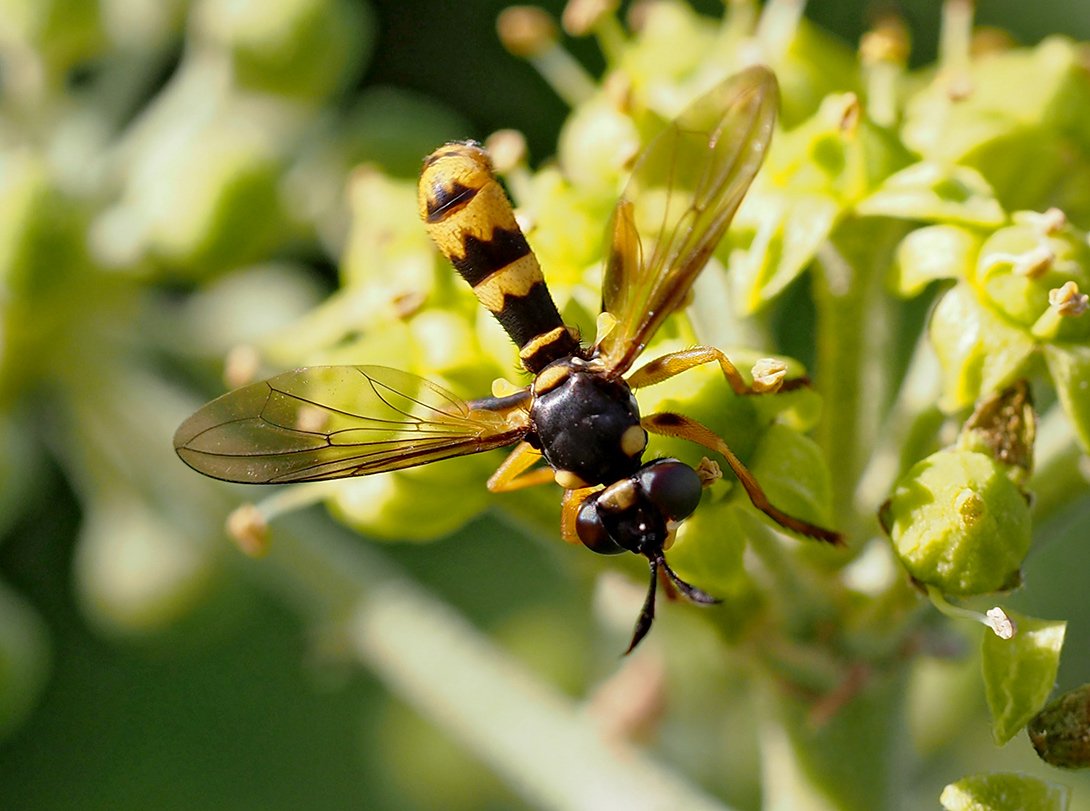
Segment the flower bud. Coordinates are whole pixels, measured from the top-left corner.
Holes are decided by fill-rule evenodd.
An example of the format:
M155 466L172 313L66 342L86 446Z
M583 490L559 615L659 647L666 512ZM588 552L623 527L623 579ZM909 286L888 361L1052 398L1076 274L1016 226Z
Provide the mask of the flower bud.
M198 35L206 41L224 51L232 65L235 81L243 88L304 99L321 100L354 79L370 51L374 28L368 5L350 0L236 0L232 2L202 2L194 12Z
M1007 319L1029 330L1040 340L1080 341L1090 337L1090 318L1081 317L1077 306L1079 290L1090 289L1090 249L1083 234L1070 226L1054 234L1042 234L1039 227L1031 223L1023 223L998 230L982 245L975 272L975 280L984 303L994 308ZM1052 291L1070 291L1066 295Z
M984 453L956 450L941 450L918 463L899 481L882 516L899 558L913 579L951 595L973 595L1008 589L1018 583L1021 563L1032 539L1029 506L1021 491L1008 477L1002 465Z

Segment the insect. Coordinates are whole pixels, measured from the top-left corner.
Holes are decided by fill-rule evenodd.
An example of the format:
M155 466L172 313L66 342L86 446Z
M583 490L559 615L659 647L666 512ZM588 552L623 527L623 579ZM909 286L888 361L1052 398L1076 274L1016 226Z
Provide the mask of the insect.
M698 605L717 602L712 596L681 579L666 562L665 552L679 524L696 510L705 483L699 471L676 459L643 460L649 433L688 439L723 456L757 508L786 529L830 543L840 543L839 534L782 512L769 502L759 484L721 438L697 421L676 413L640 414L633 390L663 381L697 365L716 362L737 394L756 394L720 349L700 346L662 356L627 374L663 319L683 305L693 283L724 234L760 166L770 141L778 98L775 76L758 65L727 79L689 107L644 149L615 208L609 228L598 335L593 345L582 345L575 330L564 324L485 151L473 142L448 143L425 160L419 183L419 210L431 237L518 347L521 363L533 382L511 395L465 401L419 376L380 366L321 366L298 369L233 391L204 406L180 426L173 441L181 459L202 474L246 484L300 482L366 475L516 445L487 484L496 493L553 480L563 488L561 535L600 554L637 553L650 562L650 585L627 651L642 641L654 620L656 589L661 574L685 597Z

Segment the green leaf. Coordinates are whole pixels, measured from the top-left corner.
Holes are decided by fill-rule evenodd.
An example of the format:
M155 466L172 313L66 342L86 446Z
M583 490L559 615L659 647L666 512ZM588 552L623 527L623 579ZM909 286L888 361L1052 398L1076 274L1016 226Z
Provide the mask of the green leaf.
M48 627L35 610L5 584L0 583L0 739L4 738L24 721L35 708L48 681L51 653Z
M746 535L739 522L733 500L715 500L715 494L723 488L719 486L704 493L701 506L679 528L676 541L667 554L670 564L679 575L722 598L746 587L748 578L743 565L743 556L746 545Z
M987 701L993 718L993 735L997 743L1003 744L1010 740L1044 705L1054 685L1067 622L1043 620L1008 612L1017 629L1015 636L1005 641L990 632L985 632L982 647L982 667Z
M939 799L945 811L1064 811L1068 808L1070 790L1065 786L1046 782L1027 775L1015 773L997 773L969 776L946 786Z
M761 438L761 442L749 464L750 470L758 479L770 500L780 509L800 518L826 526L832 523L832 487L828 470L821 449L813 440L778 423L770 426ZM746 498L739 487L739 498Z
M908 234L899 245L891 278L892 287L902 297L909 298L920 294L927 285L936 280L966 278L974 264L981 245L980 237L968 229L952 225L936 225L917 229Z
M1083 449L1090 451L1090 397L1087 393L1090 388L1090 346L1063 345L1044 345L1044 354L1058 397L1066 414L1073 424Z
M747 249L726 263L731 269L729 279L733 295L743 314L751 314L759 310L787 287L810 263L819 247L827 240L842 211L841 204L823 193L801 193L764 198L761 205L753 205L756 230Z
M871 195L858 204L857 213L861 215L884 216L933 222L953 223L983 227L998 227L1006 221L1006 216L987 181L975 170L960 166L950 166L924 162L912 165L892 175Z

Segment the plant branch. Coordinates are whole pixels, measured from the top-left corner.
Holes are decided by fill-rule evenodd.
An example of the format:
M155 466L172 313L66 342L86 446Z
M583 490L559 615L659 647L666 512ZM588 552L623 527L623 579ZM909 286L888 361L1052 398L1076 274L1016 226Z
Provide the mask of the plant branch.
M561 811L593 811L607 806L634 809L684 808L694 811L731 811L728 807L649 758L625 741L607 739L577 704L541 682L487 640L449 607L435 599L357 539L311 511L278 521L268 559L277 566L275 585L315 620L342 623L349 654L426 717L449 732L495 770L521 796L536 807Z

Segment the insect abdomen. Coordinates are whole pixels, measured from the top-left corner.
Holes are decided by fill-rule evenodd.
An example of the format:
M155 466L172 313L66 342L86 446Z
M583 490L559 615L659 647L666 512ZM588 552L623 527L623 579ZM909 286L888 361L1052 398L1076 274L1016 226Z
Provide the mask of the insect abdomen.
M506 194L495 177L488 154L479 145L468 143L450 143L433 152L425 161L419 184L419 212L431 237L517 345L525 368L535 374L554 360L577 353L580 345L570 329L565 326L551 297L538 262L519 227Z

